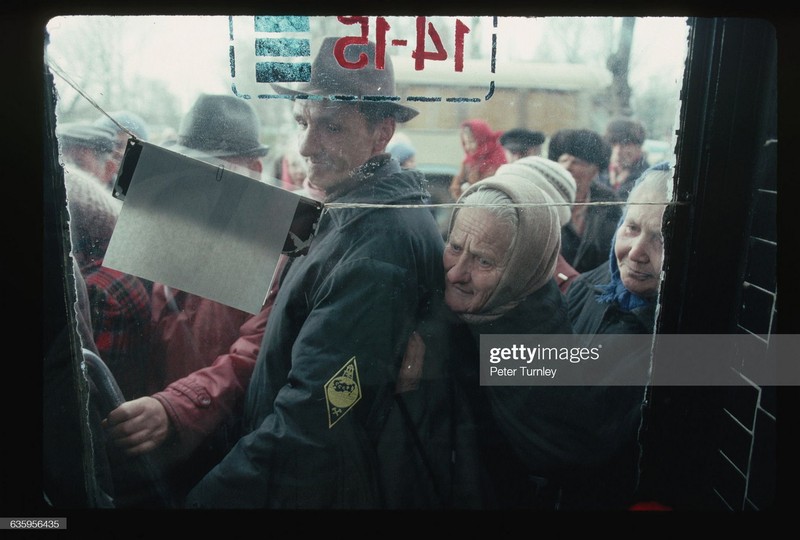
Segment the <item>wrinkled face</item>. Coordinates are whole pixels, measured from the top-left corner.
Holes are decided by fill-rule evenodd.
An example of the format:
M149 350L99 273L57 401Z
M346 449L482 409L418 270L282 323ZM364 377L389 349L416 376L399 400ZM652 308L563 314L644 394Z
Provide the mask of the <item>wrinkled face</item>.
M578 188L586 189L594 178L598 175L599 170L598 166L575 156L566 153L559 156L558 163L565 167L572 175L576 182Z
M470 128L468 127L463 127L461 133L461 139L463 147L466 153L474 153L477 149L477 142Z
M511 225L498 221L492 212L480 208L463 208L458 213L443 254L443 260L445 275L445 301L454 313L479 313L496 288L506 268L506 256L512 242L513 232Z
M641 159L643 152L641 146L635 143L617 143L612 146L612 153L611 160L622 168L630 168L634 165Z
M664 206L632 205L628 209L624 221L617 231L615 242L615 254L622 281L626 289L642 297L651 297L657 295L663 259L663 247L662 222L664 211Z
M296 100L293 109L294 118L301 130L298 141L300 154L306 159L308 179L316 186L326 191L330 191L348 180L353 171L375 155L383 152L394 131L394 119L386 119L373 128L369 126L364 116L351 103L309 100Z

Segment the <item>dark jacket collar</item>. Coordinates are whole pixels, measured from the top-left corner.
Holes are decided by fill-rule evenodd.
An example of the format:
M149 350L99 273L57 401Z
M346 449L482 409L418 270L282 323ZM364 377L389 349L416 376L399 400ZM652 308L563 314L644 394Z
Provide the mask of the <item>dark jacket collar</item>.
M380 210L380 207L364 206L347 207L351 204L378 205L421 205L429 202L430 195L427 189L427 181L420 171L401 169L398 162L388 154L382 154L371 158L351 176L355 181L352 188L346 191L334 194L325 201L326 212L330 213L331 219L339 226L373 211Z

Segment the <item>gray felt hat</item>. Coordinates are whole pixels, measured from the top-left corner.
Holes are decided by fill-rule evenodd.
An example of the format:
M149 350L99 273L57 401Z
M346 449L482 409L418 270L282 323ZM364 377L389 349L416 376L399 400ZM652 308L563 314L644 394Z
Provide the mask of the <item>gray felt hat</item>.
M203 94L196 101L181 123L177 138L178 145L202 152L215 158L238 157L263 157L268 153L269 147L259 142L259 119L251 105L243 99L230 95L215 95Z
M392 110L395 118L399 122L406 122L420 114L417 110L398 103L393 66L390 58L386 58L384 69L376 69L375 64L375 45L372 41L365 44L350 44L337 52L336 43L341 38L329 37L324 39L317 55L312 63L310 81L293 86L287 86L273 83L272 87L281 94L300 96L307 95L333 97L337 99L362 101L380 103ZM367 60L361 68L344 68L337 60L337 53L346 61L355 64L360 60Z

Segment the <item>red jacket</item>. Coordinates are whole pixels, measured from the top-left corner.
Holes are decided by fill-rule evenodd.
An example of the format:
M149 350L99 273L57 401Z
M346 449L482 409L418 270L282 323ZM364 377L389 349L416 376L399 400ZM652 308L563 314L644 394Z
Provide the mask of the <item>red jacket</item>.
M151 308L153 333L153 343L150 357L149 392L161 390L167 385L193 372L211 365L219 355L226 353L239 335L239 328L253 315L210 300L156 283L153 287Z
M228 340L229 348L219 353L214 360L174 381L161 391L155 393L151 396L163 404L176 433L173 449L177 457L187 455L196 448L226 420L241 410L244 396L247 390L279 283L276 278L269 292L262 310L255 316L247 314L236 332L236 336ZM282 269L287 258L283 256L278 269ZM203 358L209 354L204 351ZM275 274L280 275L280 270Z
M206 437L213 433L218 426L242 407L243 399L253 371L272 304L271 300L258 315L251 317L242 324L238 337L227 353L218 356L210 366L198 370L170 384L162 391L156 393L151 396L162 403L175 430L178 453L184 455L198 447Z

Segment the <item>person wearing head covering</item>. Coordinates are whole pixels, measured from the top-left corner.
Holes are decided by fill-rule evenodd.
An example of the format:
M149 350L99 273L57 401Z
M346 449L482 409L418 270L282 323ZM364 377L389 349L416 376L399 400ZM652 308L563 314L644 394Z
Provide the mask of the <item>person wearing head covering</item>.
M201 94L181 121L175 143L169 149L203 160L224 160L227 164L236 166L246 174L260 176L264 167L262 159L269 153L269 146L260 142L261 123L253 106L246 100L233 95L211 94Z
M150 341L150 293L140 278L105 267L102 262L115 227L121 204L95 179L80 171L66 170L65 182L70 223L71 252L82 275L87 289L93 338L99 355L108 366L125 395L134 398L146 395L146 380Z
M554 133L550 138L547 144L547 158L552 161L558 162L561 155L564 154L564 142L569 134L575 130L569 129L561 129Z
M157 333L152 358L154 369L151 385L153 391L160 390L170 383L198 369L208 366L236 340L240 326L252 315L242 311L156 283L153 292L153 323ZM268 147L259 142L259 121L254 109L246 100L230 95L201 94L181 122L174 150L201 159L221 160L260 178L263 168L262 158L268 153Z
M500 137L499 141L504 150L507 162L512 163L517 160L525 157L541 155L542 146L546 138L543 132L520 128L516 128L504 132Z
M149 134L147 123L138 115L130 111L120 110L99 117L92 125L113 132L114 144L111 158L106 163L102 179L107 186L112 189L120 166L123 159L126 146L128 141L131 136L143 141L148 140Z
M387 149L400 164L401 168L408 169L412 169L416 167L416 149L408 142L400 140L390 143Z
M189 493L185 505L191 508L341 509L431 507L450 490L436 491L448 473L449 453L437 452L430 472L418 451L433 452L433 441L417 428L415 410L429 398L446 401L446 394L428 393L428 370L423 372L418 389L396 394L398 374L409 339L442 289L441 257L443 242L432 213L422 206L428 197L422 172L402 169L386 150L398 123L410 121L419 112L394 99L396 91L393 68L388 57L384 69L375 69L375 43L355 44L332 37L323 39L311 65L310 80L296 85L271 84L277 94L291 98L294 118L299 127L299 150L308 163L308 179L325 193L325 209L307 254L291 260L274 301L273 311L282 315L269 318L244 403L241 437L235 446ZM398 432L383 429L393 416L400 420ZM361 57L368 61L362 68L347 68ZM413 445L414 432L424 438L420 445ZM407 420L398 410L411 412Z
M621 200L625 200L638 178L650 165L647 160L647 156L642 147L646 138L646 132L642 123L632 119L623 118L612 120L607 126L605 136L606 141L611 145L612 152L608 169L601 172L600 181L615 191Z
M445 275L445 303L462 324L453 324L450 342L454 352L454 370L470 405L480 449L480 469L485 480L486 506L492 509L553 509L557 506L559 490L570 477L570 471L594 451L589 443L593 437L577 419L584 412L575 390L569 387L480 385L478 347L481 337L490 334L572 334L565 298L552 278L560 250L561 219L552 197L554 186L544 181L530 181L531 170L516 162L468 189L459 200L453 213L443 259Z
M241 333L258 333L263 315L257 316L187 292L174 289L161 283L154 283L152 287L150 325L152 331L147 378L147 395L125 395L128 400L110 413L107 420L108 433L113 443L133 456L158 449L175 496L180 497L228 450L232 442L228 432L231 411L235 409L251 374L254 360L250 344L240 342ZM255 111L246 100L230 95L201 94L181 121L176 144L169 149L195 158L214 163L222 162L259 180L263 169L262 160L270 148L259 141L260 124Z
M506 162L505 153L499 141L501 133L493 130L486 121L479 119L473 119L462 122L460 134L462 146L465 153L459 172L454 176L450 186L450 194L456 201L467 187L494 174L498 167Z
M115 140L115 134L113 130L103 127L81 122L71 122L58 125L56 132L64 162L65 168L69 170L78 170L88 174L98 182L105 184L104 180L107 164L112 158Z
M571 173L576 183L576 193L570 222L562 228L562 253L567 262L580 273L590 270L608 259L608 250L621 212L616 195L599 181L600 171L607 169L611 151L609 146L599 134L587 129L566 130L558 138L556 148L550 147L560 153L556 160ZM548 157L553 160L554 154L549 153Z
M595 471L596 483L588 485L575 504L582 506L602 504L604 508L623 509L632 503L638 479L639 446L638 435L642 427L646 387L651 365L650 353L651 339L635 340L614 337L633 334L650 335L655 333L657 299L662 277L664 254L662 224L669 197L669 186L675 170L665 161L643 172L630 194L624 212L612 241L609 260L580 276L567 293L568 311L574 332L581 335L586 346L603 345L603 357L614 361L597 363L586 375L595 384L587 387L590 405L587 419L613 443L598 448L598 457L603 456Z
M527 156L501 166L498 170L498 174L512 175L526 181L532 181L550 196L556 205L559 221L562 228L569 223L571 216L571 207L575 199L576 184L574 179L568 171L559 164L540 156ZM579 274L566 260L560 252L554 273L554 278L564 294L575 279Z

